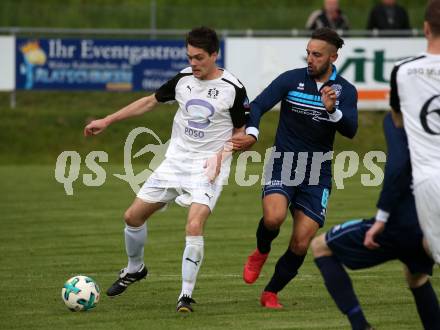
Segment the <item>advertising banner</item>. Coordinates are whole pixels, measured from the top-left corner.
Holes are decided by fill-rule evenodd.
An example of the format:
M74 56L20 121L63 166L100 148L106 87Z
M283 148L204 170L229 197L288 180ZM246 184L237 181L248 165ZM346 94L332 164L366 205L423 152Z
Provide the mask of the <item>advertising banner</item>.
M346 38L344 47L339 50L339 56L335 64L340 74L346 79L355 85L359 93L359 109L388 109L389 80L391 71L395 62L407 57L414 56L425 50L427 41L423 38ZM246 87L251 100L257 96L268 84L280 74L285 71L306 66L306 50L308 39L276 38L227 38L226 43L226 67L241 80Z
M166 40L113 40L91 39L31 39L17 38L16 47L16 88L28 90L37 89L74 90L85 90L154 91L188 65L184 41ZM223 67L223 59L219 58L219 65Z

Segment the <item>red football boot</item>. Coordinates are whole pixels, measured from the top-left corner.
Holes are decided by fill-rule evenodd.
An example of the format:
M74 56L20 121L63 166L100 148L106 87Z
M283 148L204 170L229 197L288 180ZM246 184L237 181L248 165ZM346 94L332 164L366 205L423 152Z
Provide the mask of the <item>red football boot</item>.
M276 293L271 292L267 291L263 291L262 296L261 294L260 302L263 307L271 309L279 309L283 308L283 304L282 306L278 301L278 298Z
M264 264L268 257L269 253L263 254L262 254L256 249L248 258L246 264L244 265L243 276L244 281L248 284L251 284L255 282L258 278L260 274L262 268Z

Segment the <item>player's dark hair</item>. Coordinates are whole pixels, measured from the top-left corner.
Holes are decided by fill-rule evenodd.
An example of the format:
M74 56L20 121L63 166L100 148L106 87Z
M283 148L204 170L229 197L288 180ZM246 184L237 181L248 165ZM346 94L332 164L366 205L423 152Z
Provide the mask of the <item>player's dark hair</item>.
M189 33L186 38L186 46L190 45L194 47L203 49L210 55L215 52L219 52L219 40L217 34L213 29L203 26L192 29Z
M430 0L428 4L425 11L425 20L429 25L431 29L431 32L436 36L440 36L440 0Z
M325 41L330 44L334 45L337 49L339 49L344 45L344 41L343 40L338 34L338 33L331 29L326 27L322 28L317 29L312 33L311 38L312 39L316 39Z

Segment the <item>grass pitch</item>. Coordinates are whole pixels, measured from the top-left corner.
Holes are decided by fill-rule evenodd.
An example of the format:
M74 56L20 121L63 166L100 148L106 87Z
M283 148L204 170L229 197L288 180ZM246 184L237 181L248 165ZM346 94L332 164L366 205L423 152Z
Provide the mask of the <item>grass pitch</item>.
M61 289L65 280L74 275L85 274L94 278L104 291L115 279L118 271L126 262L123 241L122 213L135 196L125 182L112 177L111 173L121 173L121 166L105 166L107 181L102 187L85 187L80 180L74 183L74 196L66 196L63 186L54 180L54 165L2 166L0 170L2 181L0 255L0 323L2 329L63 329L178 329L349 329L348 323L336 308L324 287L322 279L309 254L298 276L279 294L285 309L278 311L265 310L259 306L259 295L272 274L277 257L286 249L292 221L286 220L279 237L274 241L272 252L259 280L252 286L245 285L241 278L242 266L248 254L255 246L255 230L261 211L259 186L245 187L230 185L226 187L214 212L207 224L205 238L205 257L194 294L196 312L185 317L175 312L175 303L180 290L181 255L183 251L186 210L174 205L152 217L148 225L148 240L145 250L145 259L150 271L148 279L134 285L121 297L110 299L103 293L96 309L89 312L73 313L67 310L61 299ZM412 297L404 282L399 262L393 262L365 271L351 272L354 284L369 321L380 329L421 329ZM379 188L363 188L358 175L347 182L344 190L334 189L330 199L328 219L324 230L336 223L352 218L372 215ZM439 294L440 282L437 274L432 280ZM260 167L254 167L248 173L258 173ZM80 174L88 171L83 166Z
M168 139L175 106L164 106L142 117L119 123L93 139L83 139L82 130L87 119L103 116L140 97L141 93L98 93L24 92L17 95L17 109L8 109L8 94L0 93L0 208L0 329L285 329L349 329L348 323L338 310L324 287L322 279L309 254L298 276L279 294L285 309L278 311L265 310L259 306L259 295L272 274L276 260L286 249L292 225L291 220L287 220L273 245L273 249L260 279L252 286L245 285L241 278L242 267L247 255L255 248L255 230L261 215L260 186L242 187L233 184L234 172L206 226L205 237L205 257L194 294L196 312L185 317L175 312L176 299L180 291L181 256L184 248L186 209L172 205L167 211L156 214L149 222L145 259L151 275L146 280L131 287L124 295L112 300L103 295L96 309L86 313L71 313L64 305L61 298L61 289L65 280L74 275L85 274L94 278L104 291L116 278L119 269L127 263L124 248L122 215L135 196L128 184L114 177L114 173L123 173L123 142L133 127L142 126L154 129L164 142ZM350 273L362 305L370 322L379 329L421 329L411 294L407 288L398 261L368 270ZM362 187L360 173L369 173L362 169L355 177L345 181L345 189L338 191L334 185L329 204L327 223L321 232L347 219L374 216L379 187ZM385 150L380 122L384 114L361 112L358 134L352 141L336 136L335 150L357 150L361 156L371 150ZM65 150L77 150L82 159L79 179L73 183L73 196L67 196L62 185L54 179L55 162L59 153ZM91 173L84 164L85 157L91 150L105 150L109 156L109 162L101 164L107 173L105 184L99 187L85 187L81 175ZM271 145L278 119L278 112L269 112L262 120L262 136L255 149L264 155L264 150ZM248 167L247 174L261 174L261 164ZM431 281L440 295L440 281L437 273ZM137 164L139 173L149 161L143 157ZM138 150L147 142L140 137L133 149Z

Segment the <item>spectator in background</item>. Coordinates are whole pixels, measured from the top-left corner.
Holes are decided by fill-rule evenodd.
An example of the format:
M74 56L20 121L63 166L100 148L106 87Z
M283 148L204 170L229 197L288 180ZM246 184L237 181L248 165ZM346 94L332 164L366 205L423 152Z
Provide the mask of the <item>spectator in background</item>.
M382 0L382 3L376 5L370 12L367 27L368 30L378 29L379 30L407 30L411 29L408 15L406 9L396 3L396 0Z
M311 13L306 23L306 28L311 30L315 30L323 27L327 27L336 30L349 30L349 23L347 17L343 14L339 7L339 0L324 0L324 5L323 9L317 10Z

